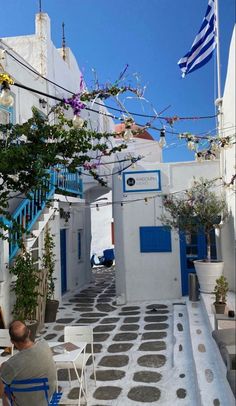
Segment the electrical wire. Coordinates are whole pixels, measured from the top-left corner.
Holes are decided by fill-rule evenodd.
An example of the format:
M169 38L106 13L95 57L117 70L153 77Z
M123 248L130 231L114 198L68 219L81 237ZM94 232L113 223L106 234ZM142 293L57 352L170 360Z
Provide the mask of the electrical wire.
M15 81L13 85L14 85L20 88L42 95L46 97L51 98L62 103L64 103L63 99L49 94L33 88L27 86L16 82ZM86 106L85 110L91 111L101 115L109 117L116 120L123 121L123 118L112 115L113 114L106 113L93 109ZM158 128L148 123L145 125L138 123L136 123L137 126L143 128L144 132L145 128L154 130L159 132L163 129L162 128ZM178 135L181 133L170 130L168 130L166 128L165 132L172 135ZM194 136L200 139L209 139L209 136L200 136L196 135ZM156 117L157 119L162 118L160 117Z
M18 59L7 50L5 48L5 52L11 57L23 66L32 72L46 81L65 91L69 93L73 96L77 96L75 95L77 94L69 90L55 82L47 78ZM132 112L128 112L130 115L153 119L162 119L166 120L170 117L165 117L153 115L148 115L140 113ZM210 119L214 118L218 116L218 114L214 114L214 115L201 116L191 117L177 117L177 120L189 120L206 119ZM124 109L120 109L104 104L95 101L94 104L111 109L112 110L122 113L127 113ZM53 97L45 94L44 95L48 97Z

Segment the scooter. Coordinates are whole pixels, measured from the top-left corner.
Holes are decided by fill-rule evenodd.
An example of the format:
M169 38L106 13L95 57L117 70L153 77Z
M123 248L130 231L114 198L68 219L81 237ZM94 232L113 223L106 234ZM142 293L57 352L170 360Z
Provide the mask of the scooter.
M102 256L98 256L95 254L93 254L90 261L91 263L91 267L96 266L104 266L108 268L112 266L115 258L113 249L107 249L103 251L103 255Z

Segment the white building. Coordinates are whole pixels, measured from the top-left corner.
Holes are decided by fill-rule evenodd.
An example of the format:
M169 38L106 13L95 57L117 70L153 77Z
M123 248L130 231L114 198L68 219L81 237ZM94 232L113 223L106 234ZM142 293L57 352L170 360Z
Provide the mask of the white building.
M227 277L229 281L230 287L232 290L236 290L235 253L236 245L236 212L235 189L236 179L232 180L236 172L236 146L235 142L236 128L236 108L235 104L236 100L236 85L235 81L236 71L235 59L236 39L236 27L234 27L229 53L227 73L222 103L222 135L226 137L228 136L232 138L233 147L222 150L221 157L221 174L224 181L228 186L225 190L230 213L230 217L228 222L222 231L221 247L222 249L222 257L224 261L224 273Z
M0 43L2 68L9 73L16 83L35 90L36 92L12 85L11 90L15 100L13 107L7 109L0 105L0 114L1 122L23 123L32 116L32 105L46 114L56 102L46 96L47 94L61 98L71 97L71 93L59 88L56 84L75 93L80 90L81 73L74 56L69 48L63 49L56 49L51 40L50 21L47 14L41 13L36 15L35 27L35 34L31 35L1 39ZM91 277L90 254L91 230L91 213L89 203L109 190L98 185L92 177L84 176L83 183L83 199L78 192L78 197L65 197L61 195L54 195L54 202L51 208L44 207L36 221L32 226L31 230L34 234L34 238L27 239L27 248L32 251L37 258L39 268L44 241L44 233L46 225L50 226L51 231L55 236L56 269L55 274L56 281L55 298L60 300L62 294L66 291L76 287L80 288L89 282ZM10 321L12 306L14 299L10 293L11 278L8 271L9 261L9 245L7 241L0 240L0 304L6 324ZM88 121L91 127L101 132L113 130L113 123L111 119L100 114L86 110L81 113ZM9 205L12 213L19 209L19 200L13 198ZM93 106L93 110L106 111L104 107ZM113 169L109 166L105 170L105 174ZM37 91L45 93L45 96L37 93ZM107 157L106 161L111 158Z
M188 274L194 270L193 259L197 259L203 251L205 242L201 239L194 241L190 238L180 238L177 233L164 231L160 218L163 208L160 195L185 190L191 185L193 177L213 179L222 176L222 183L225 182L225 191L230 213L229 220L220 231L216 229L215 248L218 259L224 259L224 274L228 279L230 290L236 291L235 274L235 134L235 32L234 29L229 55L227 76L222 105L222 123L221 136L230 137L231 147L221 151L220 158L214 161L173 163L162 163L161 152L157 142L153 140L145 141L135 138L130 142L128 152L135 151L137 156L142 150L143 159L139 161L135 168L129 168L123 172L122 177L114 175L113 184L113 201L118 203L113 205L115 236L116 272L116 282L118 301L122 303L138 300L171 299L178 298L188 293ZM114 168L115 173L118 168Z
M115 237L116 272L116 280L117 294L121 303L139 300L153 300L178 298L187 293L188 279L188 273L193 271L193 263L189 261L187 253L188 248L185 243L180 240L177 233L166 230L160 220L163 211L162 200L162 195L185 190L190 186L194 176L213 179L220 175L219 160L202 162L162 163L161 152L158 142L153 140L142 140L134 138L130 146L131 150L142 148L143 159L138 162L134 168L129 168L123 172L122 177L114 176L113 193L115 202L121 202L113 205ZM196 251L202 248L196 245Z
M179 298L186 293L188 273L192 271L192 262L188 261L186 244L182 244L177 233L164 231L159 218L162 213L161 194L183 190L189 187L193 176L213 178L223 175L226 183L231 181L234 171L234 148L222 152L221 160L201 162L162 163L162 152L157 142L146 134L144 139L135 137L129 144L128 150L116 155L118 160L130 153L134 157L143 156L136 164L123 171L125 164L110 165L108 156L99 168L99 174L107 175L108 187L104 189L88 176L83 176L83 198L56 196L57 201L51 209L44 208L40 216L32 227L35 237L27 242L28 247L38 257L39 267L44 239L44 231L47 223L55 235L56 273L56 298L60 299L64 291L76 288L81 289L91 279L90 257L91 233L91 209L88 203L93 203L113 187L112 203L115 235L116 283L118 302L123 303L137 300L164 299ZM2 39L0 46L5 51L0 62L6 71L20 84L60 98L72 95L51 82L61 84L66 89L76 92L80 85L81 74L74 56L68 48L64 50L55 48L51 40L50 21L46 14L41 13L36 15L36 31L33 35ZM31 107L34 106L47 113L55 101L28 90L12 86L12 91L15 98L14 108L6 110L0 106L1 120L23 123L31 116ZM234 251L231 244L235 237L235 195L232 190L226 189L232 219L222 233L221 244L217 244L218 254L225 260L225 274L229 280L231 290L235 289L234 266ZM0 303L6 324L11 318L12 299L10 293L11 278L8 271L9 257L9 247L7 242L0 240ZM235 45L232 41L230 54L228 71L223 101L223 127L229 126L235 134L235 87L231 85L235 79ZM110 118L85 110L81 113L86 116L94 129L101 131L113 131L114 125ZM109 248L111 243L110 222L111 216L107 212L105 228L101 228L101 235L108 233L100 246L94 245L100 249ZM152 241L161 235L163 244L157 248ZM17 208L18 203L14 199L11 205L12 212ZM42 97L46 102L46 106L43 110ZM106 111L104 107L99 106L99 111ZM95 207L93 215L96 222L96 208ZM100 222L104 226L104 215ZM97 239L100 233L97 227ZM41 75L51 81L46 81Z

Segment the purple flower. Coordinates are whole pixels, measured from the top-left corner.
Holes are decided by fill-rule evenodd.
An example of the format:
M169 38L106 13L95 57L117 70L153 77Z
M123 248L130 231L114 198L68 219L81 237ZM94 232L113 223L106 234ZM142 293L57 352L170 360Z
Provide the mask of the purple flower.
M80 101L80 94L77 94L71 97L72 98L66 99L64 97L63 102L66 104L70 105L73 110L73 111L75 115L79 115L82 109L83 110L86 106L87 105Z

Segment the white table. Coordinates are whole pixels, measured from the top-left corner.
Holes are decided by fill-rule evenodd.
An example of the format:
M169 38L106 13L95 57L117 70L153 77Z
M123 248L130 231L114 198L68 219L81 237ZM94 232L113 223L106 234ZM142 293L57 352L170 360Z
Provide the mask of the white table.
M226 314L219 314L214 312L215 327L216 331L218 328L218 321L227 321L227 322L231 321L235 322L236 320L236 314L234 317L230 317Z
M53 358L56 364L58 370L60 367L60 363L65 369L64 365L68 364L68 369L72 366L75 372L80 387L79 394L78 405L80 406L81 395L82 391L86 401L86 392L84 388L83 382L84 374L84 370L85 362L81 371L81 378L79 375L75 364L78 357L82 354L85 356L85 352L87 343L86 342L82 343L81 342L77 344L73 342L78 348L78 349L70 351L66 351L66 350L62 353L61 354L53 355ZM65 343L61 342L47 341L49 346L50 347L54 347L62 345Z
M4 350L2 347L0 350L0 367L1 365L1 364L7 361L8 361L11 356L16 354L17 352L17 350L14 350L13 354L10 354L5 356L1 356L1 355L4 351Z
M12 355L2 356L1 357L1 353L5 351L3 350L4 349L0 350L0 367L1 365L1 364L7 361L11 356Z

